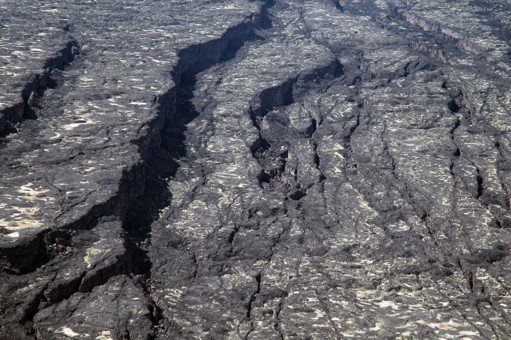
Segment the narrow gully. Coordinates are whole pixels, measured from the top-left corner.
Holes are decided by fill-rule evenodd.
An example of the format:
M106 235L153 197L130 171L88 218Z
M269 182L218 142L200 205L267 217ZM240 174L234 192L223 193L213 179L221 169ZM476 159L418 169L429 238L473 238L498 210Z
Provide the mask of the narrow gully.
M234 59L237 53L245 43L260 38L256 32L270 28L272 24L267 10L274 5L274 1L270 0L263 5L259 16L254 17L251 22L241 24L227 30L220 39L215 40L199 45L192 46L179 53L179 62L172 73L172 77L176 85L172 92L170 105L166 100L160 100L159 106L165 119L161 127L161 143L159 147L149 152L144 166L146 175L143 193L131 200L123 225L128 234L130 258L133 268L132 274L140 277L137 281L142 287L145 293L152 311L153 335L164 334L168 326L161 308L152 297L151 276L152 263L148 255L150 240L151 225L157 221L159 212L164 208L169 206L172 199L172 193L168 190L167 179L175 176L179 166L178 159L186 156L186 137L187 125L199 116L192 102L198 74L218 64Z

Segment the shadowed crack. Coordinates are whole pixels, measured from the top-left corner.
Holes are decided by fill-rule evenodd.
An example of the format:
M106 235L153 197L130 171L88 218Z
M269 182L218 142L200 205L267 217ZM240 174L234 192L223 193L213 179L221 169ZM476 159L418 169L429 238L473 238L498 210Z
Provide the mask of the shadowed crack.
M296 77L288 80L277 87L267 89L261 92L257 99L253 101L249 112L254 126L259 130L259 138L250 147L253 156L263 168L261 173L257 177L260 186L264 189L264 182L273 186L288 180L282 178L283 174L291 169L286 169L286 165L288 161L288 150L281 151L273 150L273 146L268 139L264 137L265 133L261 125L270 111L284 111L291 106L304 95L303 90L296 90L296 85L300 84L300 88L306 88L307 91L327 89L335 80L343 76L343 67L337 59L330 64L324 67ZM315 118L311 118L311 124L306 131L305 136L310 141L317 129L318 124ZM299 200L306 196L306 187L292 192L289 197L294 200ZM314 159L317 168L319 171L319 156L316 151L317 145L312 141L315 154ZM271 126L272 122L265 121L265 124ZM286 131L287 134L292 135L292 131ZM276 151L280 154L275 157Z
M246 318L251 321L252 326L252 329L246 334L245 339L249 339L248 338L250 334L253 330L253 322L251 312L252 314L252 306L254 302L255 302L257 297L260 293L261 289L261 283L262 277L261 273L258 273L254 278L256 282L256 287L255 291L251 294L250 299L248 303L247 308Z
M260 29L266 29L272 26L267 11L269 7L273 6L273 1L269 1L262 7L260 16L253 18L253 20L228 29L220 39L210 41L204 44L191 46L179 53L179 62L172 74L176 86L172 93L176 98L169 97L171 102L163 101L159 105L164 111L158 115L165 117L165 121L162 131L162 146L148 157L148 170L157 169L152 176L148 177L145 190L142 196L133 201L128 213L126 228L135 245L132 260L135 266L135 273L142 275L145 279L140 281L144 287L153 310L154 334L166 334L167 323L161 310L152 298L152 286L145 281L150 280L151 266L151 260L147 255L147 250L150 244L150 238L151 224L158 219L158 213L164 208L170 205L172 199L172 195L167 186L167 179L176 175L179 166L177 160L186 156L186 126L200 115L196 110L192 102L194 97L193 93L197 80L197 75L217 64L225 62L236 57L236 53L247 42L258 38L255 32ZM241 226L236 226L229 236L230 254L233 250L232 243ZM194 254L195 263L197 268L197 260Z
M18 103L14 106L3 109L0 113L0 146L5 142L3 139L6 135L17 132L17 127L24 119L37 119L36 111L38 110L38 99L43 96L46 89L57 86L52 78L52 74L56 71L65 69L79 54L79 47L78 42L71 37L67 44L51 58L45 61L42 73L38 74L32 74L22 90L21 95L22 102Z
M62 232L69 231L75 233L94 229L103 216L116 212L122 221L122 226L126 232L126 244L127 256L98 272L96 280L88 275L92 269L55 286L51 292L43 289L27 307L22 322L31 323L33 316L41 309L60 302L78 292L90 292L94 287L104 284L110 277L125 273L135 277L137 282L143 289L148 300L154 326L154 334L164 333L166 328L161 310L153 300L150 281L151 261L146 254L150 241L151 224L156 220L161 209L169 205L172 197L167 187L166 179L176 173L178 166L176 160L187 155L184 148L186 125L198 115L191 103L197 74L214 65L232 59L245 42L257 38L254 32L271 24L266 17L260 16L228 29L221 38L187 48L179 53L179 61L174 69L173 76L176 87L156 98L154 108L157 113L149 124L151 133L145 135L135 142L139 147L143 161L124 172L116 195L103 204L92 207L88 213L79 219L61 228ZM36 270L51 259L47 256L39 256L37 261L28 270L24 270L23 274ZM76 51L76 42L71 42L63 54L70 62ZM48 71L53 67L61 67L65 63L64 59L47 61ZM262 9L262 14L267 13L267 7L273 5L270 0ZM33 87L42 94L41 85L34 83ZM46 249L53 247L53 243L39 248ZM36 240L47 239L44 233Z

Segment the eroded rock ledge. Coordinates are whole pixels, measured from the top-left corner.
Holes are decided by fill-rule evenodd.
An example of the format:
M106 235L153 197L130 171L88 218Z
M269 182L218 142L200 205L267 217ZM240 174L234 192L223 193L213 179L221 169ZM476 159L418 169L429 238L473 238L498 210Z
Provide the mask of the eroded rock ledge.
M27 3L23 13L18 12L19 2L0 1L1 37L0 154L0 337L49 339L82 338L107 339L225 338L272 339L397 338L505 338L509 335L510 221L508 117L511 111L510 44L511 7L504 1L436 1L425 3L395 1L215 1L193 2L165 1L87 3L71 0L58 3ZM45 22L45 28L27 30L36 22Z

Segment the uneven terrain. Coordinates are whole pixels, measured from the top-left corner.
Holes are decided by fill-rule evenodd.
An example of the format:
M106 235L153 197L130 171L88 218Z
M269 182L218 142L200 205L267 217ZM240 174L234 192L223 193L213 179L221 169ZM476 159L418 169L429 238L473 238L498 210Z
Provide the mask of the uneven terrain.
M349 0L187 1L167 0L57 1L0 0L0 305L0 339L450 339L511 339L511 3L507 0Z

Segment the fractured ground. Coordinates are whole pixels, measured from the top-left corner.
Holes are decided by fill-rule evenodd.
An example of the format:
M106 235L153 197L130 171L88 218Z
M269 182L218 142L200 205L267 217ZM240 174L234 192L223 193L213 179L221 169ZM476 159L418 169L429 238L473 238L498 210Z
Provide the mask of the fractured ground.
M510 140L508 125L511 108L511 5L506 1L323 1L113 1L104 3L70 1L27 3L21 14L19 2L1 1L0 76L0 168L0 337L49 339L82 338L107 339L215 339L460 338L507 339L511 333L511 245Z

